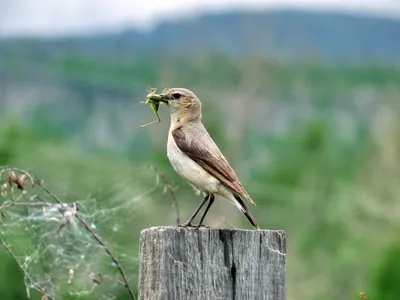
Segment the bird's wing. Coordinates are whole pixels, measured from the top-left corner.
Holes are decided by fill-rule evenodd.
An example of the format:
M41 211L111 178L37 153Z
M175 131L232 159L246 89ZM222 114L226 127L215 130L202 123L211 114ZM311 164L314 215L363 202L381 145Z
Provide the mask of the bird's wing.
M217 146L205 130L201 130L201 139L192 138L199 132L191 132L191 138L187 137L184 129L181 127L172 131L172 135L176 144L179 149L208 172L216 178L223 184L228 187L234 192L243 197L255 206L254 202L241 184L235 172L222 154Z

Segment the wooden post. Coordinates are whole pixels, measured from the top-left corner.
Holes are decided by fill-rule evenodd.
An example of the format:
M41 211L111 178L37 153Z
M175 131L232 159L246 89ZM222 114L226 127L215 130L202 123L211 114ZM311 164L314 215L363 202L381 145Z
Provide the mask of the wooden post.
M139 300L211 300L215 299L228 300L285 300L286 242L286 235L284 231L261 230L236 230L203 228L197 229L173 227L152 227L142 231L140 236L139 273Z

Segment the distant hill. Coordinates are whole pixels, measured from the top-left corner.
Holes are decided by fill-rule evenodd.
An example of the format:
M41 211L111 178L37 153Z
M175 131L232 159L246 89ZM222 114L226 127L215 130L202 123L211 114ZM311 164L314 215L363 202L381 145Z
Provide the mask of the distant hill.
M21 43L35 44L36 49L44 49L54 54L66 52L77 52L121 59L134 57L140 53L152 54L165 53L182 57L191 57L211 51L219 52L234 57L241 57L255 53L260 56L274 58L286 61L295 60L317 60L325 62L344 63L352 62L361 63L373 61L378 64L400 65L400 20L327 12L286 11L244 12L232 12L220 14L209 14L193 19L176 19L172 13L170 20L161 23L151 31L145 32L129 29L117 34L100 34L92 36L45 40L4 40L0 41L0 48L18 46L19 51L24 51Z

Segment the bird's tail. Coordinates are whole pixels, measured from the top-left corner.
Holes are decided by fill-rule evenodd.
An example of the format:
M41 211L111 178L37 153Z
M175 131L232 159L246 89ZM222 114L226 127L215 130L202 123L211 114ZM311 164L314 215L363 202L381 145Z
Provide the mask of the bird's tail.
M234 200L235 204L244 215L247 219L252 225L255 229L260 229L260 227L258 223L254 217L249 211L242 199L241 200L240 196L235 193L233 193L234 197L236 201L235 202Z

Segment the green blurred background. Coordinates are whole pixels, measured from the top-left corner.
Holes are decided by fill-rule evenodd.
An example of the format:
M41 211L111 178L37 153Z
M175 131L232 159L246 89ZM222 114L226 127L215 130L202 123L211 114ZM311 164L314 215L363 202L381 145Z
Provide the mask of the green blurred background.
M146 94L147 87L185 87L194 91L203 103L203 122L236 171L241 181L258 206L250 208L264 229L285 229L288 238L287 299L307 300L320 299L358 299L361 291L370 299L400 300L400 184L400 23L399 19L327 11L285 10L248 12L239 10L231 12L215 12L193 17L174 18L172 14L149 31L126 28L114 33L98 31L87 35L33 36L5 36L0 39L0 165L11 165L32 170L66 202L92 198L101 207L124 205L124 211L96 219L99 234L114 247L124 249L125 254L135 260L137 256L139 232L146 227L175 224L175 215L170 195L163 192L162 183L153 189L156 176L147 166L154 165L175 187L182 221L186 220L201 200L173 171L166 156L166 142L169 125L168 110L160 106L161 123L141 130L137 127L155 119L149 107L139 104ZM0 299L27 299L23 278L18 267L5 251L0 251ZM208 226L251 228L236 207L218 200L205 221ZM129 270L129 279L137 292L137 261ZM18 252L19 238L30 239L28 234L23 237L6 237L8 243ZM108 229L117 223L122 228L116 236L111 236ZM119 299L128 299L124 289L115 292Z

